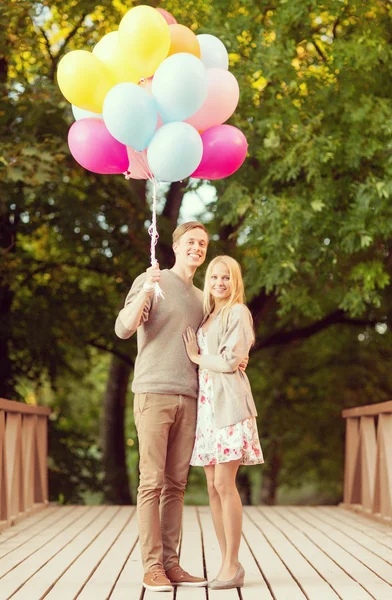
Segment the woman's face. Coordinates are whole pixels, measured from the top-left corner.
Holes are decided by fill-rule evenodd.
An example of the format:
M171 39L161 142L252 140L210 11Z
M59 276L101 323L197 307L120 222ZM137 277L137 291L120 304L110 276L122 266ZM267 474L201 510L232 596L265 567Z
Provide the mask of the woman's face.
M222 262L217 262L214 266L211 273L210 280L210 292L213 297L217 300L224 300L229 298L231 293L231 287L230 275L228 267Z

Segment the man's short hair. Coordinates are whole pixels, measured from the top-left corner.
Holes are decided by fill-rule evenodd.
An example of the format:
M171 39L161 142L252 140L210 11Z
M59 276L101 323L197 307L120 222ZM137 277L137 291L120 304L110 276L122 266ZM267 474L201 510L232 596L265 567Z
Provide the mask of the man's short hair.
M180 225L175 229L172 235L173 243L178 243L178 242L183 235L187 232L193 229L199 228L203 230L207 235L208 237L208 233L206 227L202 224L196 221L190 221L192 222L187 222Z

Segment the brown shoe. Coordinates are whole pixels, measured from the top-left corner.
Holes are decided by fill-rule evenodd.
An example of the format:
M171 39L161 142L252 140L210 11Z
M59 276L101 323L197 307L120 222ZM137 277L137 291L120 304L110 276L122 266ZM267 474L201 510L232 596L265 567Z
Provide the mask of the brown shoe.
M207 581L203 578L193 576L189 574L189 573L182 569L180 565L176 565L166 571L166 575L170 581L174 586L200 587L207 585Z
M159 566L155 566L149 571L144 575L143 582L143 587L151 591L173 591L173 586L171 582L166 575L163 567Z

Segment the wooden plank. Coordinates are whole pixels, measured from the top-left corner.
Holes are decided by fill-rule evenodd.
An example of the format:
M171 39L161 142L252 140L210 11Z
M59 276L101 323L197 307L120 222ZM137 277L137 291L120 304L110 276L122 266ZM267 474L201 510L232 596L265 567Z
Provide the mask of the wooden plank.
M67 507L59 507L50 511L48 508L49 515L46 515L46 518L30 522L27 527L23 527L27 522L28 520L18 524L18 531L11 536L12 529L16 529L16 526L3 533L6 533L10 532L10 536L4 540L0 546L0 568L1 570L2 560L7 555L17 549L22 554L23 550L22 546L28 542L30 550L31 551L33 539L44 531L56 525L56 530L60 530L61 524L61 520L65 519L69 514L75 511L76 507L71 506ZM21 560L25 559L20 553Z
M61 511L65 507L51 506L47 506L44 510L38 511L32 514L23 521L19 523L0 532L0 558L2 554L2 545L5 541L22 533L26 531L31 527L35 526L39 521L48 517L55 511Z
M392 548L389 548L367 534L355 528L349 523L337 519L331 514L325 512L322 507L317 507L317 516L320 520L329 524L337 528L351 538L378 556L391 565L392 565Z
M61 552L73 554L71 562L76 558L75 554L74 541L80 542L82 550L90 543L101 529L113 516L119 508L91 507L77 507L79 518L73 522L40 548L3 577L0 582L0 600L6 600L12 594L23 588L24 584L37 574L37 578L46 576L48 568L52 575L52 581L56 579L56 573L52 561L56 556L60 556ZM61 565L61 574L67 567L67 563ZM28 598L41 598L40 594L33 595ZM106 520L102 517L101 513L108 515ZM45 539L45 532L42 532L41 540Z
M246 507L244 510L243 533L261 572L264 579L272 593L275 600L304 600L306 597L294 578L271 544L261 528L256 523L260 516L255 507ZM251 580L252 587L255 583Z
M195 576L204 577L202 534L198 518L197 508L189 506L184 506L182 531L180 547L180 556L179 554L180 563L183 569ZM190 598L193 600L205 600L206 596L205 587L187 587L179 586L177 589L177 599Z
M320 574L330 587L335 598L340 598L343 600L370 600L371 596L355 581L333 560L322 550L322 535L317 532L312 533L312 536L303 531L301 520L296 516L301 510L293 514L288 507L274 507L274 510L268 512L268 519L286 535L306 559Z
M335 528L326 526L313 516L309 516L306 508L298 507L289 509L292 514L292 519L296 519L296 522L303 532L313 539L316 534L318 539L317 544L329 557L361 585L371 596L377 600L391 600L391 586L384 581L363 563L346 550L346 546L350 547L350 539L344 536L344 540L339 535L339 531Z
M342 410L342 417L345 418L354 417L369 416L373 416L378 415L384 413L392 413L392 401L389 401L380 403L347 409Z
M215 533L210 510L206 505L198 508L199 517L202 529L204 552L206 567L206 574L209 581L215 578L219 571L221 566L221 554L217 538ZM238 594L237 589L232 589L224 591L224 600L238 600ZM222 591L218 590L208 589L208 594L209 600L222 599Z
M244 506L243 525L243 532L242 530L243 541L240 546L239 559L245 570L245 577L244 586L241 591L242 599L245 600L260 600L261 597L264 600L274 600L274 599L261 571L260 564L256 559L253 550L250 546L250 541L244 532L244 523L246 522L251 523L245 512L246 508Z
M95 600L106 600L115 586L116 582L120 575L128 558L131 549L136 544L138 536L138 527L136 515L136 511L134 507L127 507L128 520L124 528L94 572L81 592L77 597L80 600L91 600L92 597Z
M332 513L336 519L338 519L344 523L348 523L359 530L365 532L379 542L392 549L392 539L391 534L392 530L390 526L379 523L362 515L341 507L334 507L322 506L321 510Z
M124 567L120 575L110 596L110 600L124 600L124 598L131 600L138 600L142 598L143 592L142 582L144 574L139 543L138 541L133 548L130 544L130 552ZM172 600L173 595L167 593L163 596L165 600Z
M84 543L84 538L73 544L74 548L72 552L74 560L57 580L55 584L44 598L51 600L67 599L77 597L91 577L97 567L123 531L130 519L133 509L128 506L123 506L114 513L112 518L108 523L104 513L102 518L97 520L97 526L102 521L98 531L87 547ZM26 585L26 590L24 594L15 596L15 600L28 600L37 596L37 586ZM59 567L64 569L64 559L58 555L56 561ZM53 574L48 571L45 585L51 584L50 578ZM37 576L40 583L40 590L42 590L43 576ZM111 581L111 587L115 582L115 576ZM50 571L53 571L53 564ZM95 591L93 597L95 598Z
M27 414L46 415L50 415L52 411L49 407L36 406L27 404L20 402L8 400L0 398L0 410L11 413Z
M69 524L77 520L82 514L82 508L77 511L72 511L71 506L66 517L58 522L54 520L43 530L41 529L39 533L30 540L28 539L21 545L12 538L3 548L5 553L0 562L0 579L44 546L57 536L59 532L69 527Z
M318 524L316 526L353 556L359 560L386 582L392 585L392 566L382 558L376 555L366 547L350 536L344 530L344 525L338 527L333 523L329 523L319 518L317 509L307 508L303 510L305 515L311 516L313 520L317 520Z
M313 565L308 562L291 541L284 531L280 531L269 519L269 516L273 514L273 508L258 509L253 516L255 522L261 529L302 590L307 598L316 598L324 600L337 600L338 596L336 594L316 570Z

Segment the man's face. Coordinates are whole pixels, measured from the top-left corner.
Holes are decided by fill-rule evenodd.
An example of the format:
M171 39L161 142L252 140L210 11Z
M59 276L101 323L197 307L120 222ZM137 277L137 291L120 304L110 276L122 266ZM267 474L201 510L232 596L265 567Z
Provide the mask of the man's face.
M176 256L176 265L183 266L187 266L196 268L203 264L205 259L208 245L208 237L205 231L199 228L195 228L185 233L179 240L177 243L173 244L173 249Z

